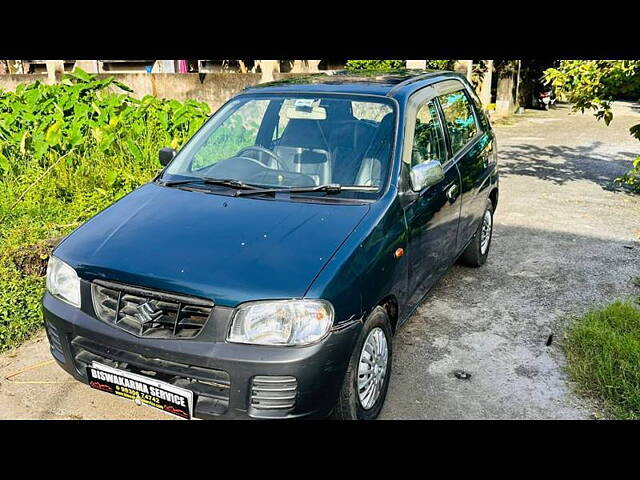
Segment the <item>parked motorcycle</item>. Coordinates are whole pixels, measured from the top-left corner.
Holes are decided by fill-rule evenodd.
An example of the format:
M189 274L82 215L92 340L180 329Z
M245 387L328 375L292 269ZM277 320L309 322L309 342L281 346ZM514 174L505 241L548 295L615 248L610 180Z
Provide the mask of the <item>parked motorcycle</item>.
M542 89L535 95L534 102L535 106L542 109L549 110L552 105L554 105L556 98L551 88L546 89Z

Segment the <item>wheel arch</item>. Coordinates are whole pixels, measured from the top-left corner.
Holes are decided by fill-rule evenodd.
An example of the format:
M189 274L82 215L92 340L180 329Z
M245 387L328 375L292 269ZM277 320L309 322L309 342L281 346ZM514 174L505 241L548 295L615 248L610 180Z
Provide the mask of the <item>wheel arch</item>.
M489 198L491 200L493 207L493 211L495 212L497 208L499 196L499 191L497 186L490 191Z
M385 309L390 321L391 326L392 334L395 335L397 327L398 321L398 301L395 295L389 294L380 300L371 310L372 311L379 306Z

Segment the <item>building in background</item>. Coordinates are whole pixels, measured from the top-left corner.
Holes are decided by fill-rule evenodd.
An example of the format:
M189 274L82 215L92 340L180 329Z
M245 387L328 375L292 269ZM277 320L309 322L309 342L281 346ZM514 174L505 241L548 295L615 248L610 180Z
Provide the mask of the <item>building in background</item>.
M47 74L50 82L59 81L63 73L78 67L90 73L136 74L155 73L163 74L172 73L260 73L263 82L274 80L277 74L314 73L341 70L346 67L347 59L295 60L163 60L0 60L0 74ZM474 86L484 105L489 107L498 114L509 114L515 112L519 106L530 107L532 93L544 70L553 64L553 60L452 60L448 67L466 76ZM438 61L430 60L405 60L406 67L413 69L425 69Z

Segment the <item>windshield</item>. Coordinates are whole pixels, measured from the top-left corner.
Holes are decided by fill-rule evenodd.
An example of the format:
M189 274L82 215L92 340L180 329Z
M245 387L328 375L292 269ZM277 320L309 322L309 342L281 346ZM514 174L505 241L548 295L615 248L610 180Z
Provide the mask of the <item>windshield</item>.
M395 128L393 104L389 99L357 96L301 95L241 96L231 102L209 120L206 124L181 151L167 168L162 177L163 181L210 179L234 180L249 185L267 188L288 188L315 187L330 184L345 186L378 187L355 192L344 189L340 195L361 198L369 198L378 196L387 179Z

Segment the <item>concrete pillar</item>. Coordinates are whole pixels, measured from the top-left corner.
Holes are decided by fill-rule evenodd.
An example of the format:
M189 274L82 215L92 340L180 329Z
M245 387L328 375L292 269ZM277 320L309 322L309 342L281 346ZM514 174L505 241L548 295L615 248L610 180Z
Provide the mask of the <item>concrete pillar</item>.
M88 73L99 73L98 60L77 60L75 64L74 68L80 68Z
M426 69L426 60L406 60L406 68L409 69L417 69L422 70Z
M513 90L514 86L514 73L509 69L505 72L499 74L497 84L496 107L496 112L500 114L511 114L514 104Z
M152 67L152 73L176 73L175 60L156 60Z
M25 73L24 68L24 63L26 63L22 60L7 60L8 73L11 74L21 74Z
M302 73L307 71L307 67L304 60L293 60L293 64L291 69L290 72L293 73Z
M60 82L64 73L64 62L61 60L46 60L47 76L47 80L49 84L52 84Z
M322 60L306 60L307 64L308 72L313 73L318 73L319 71L319 65L321 61Z
M471 81L471 77L473 64L473 60L457 60L454 64L454 71L461 74L465 75L468 81Z
M491 101L491 90L493 70L493 60L485 60L486 69L484 73L480 90L480 98L483 105L485 108Z
M280 71L280 65L279 60L258 60L257 63L259 64L262 74L261 83L265 82L274 81L274 72L279 73Z
M319 72L318 65L319 67L320 60L293 60L293 64L290 73L315 73Z

